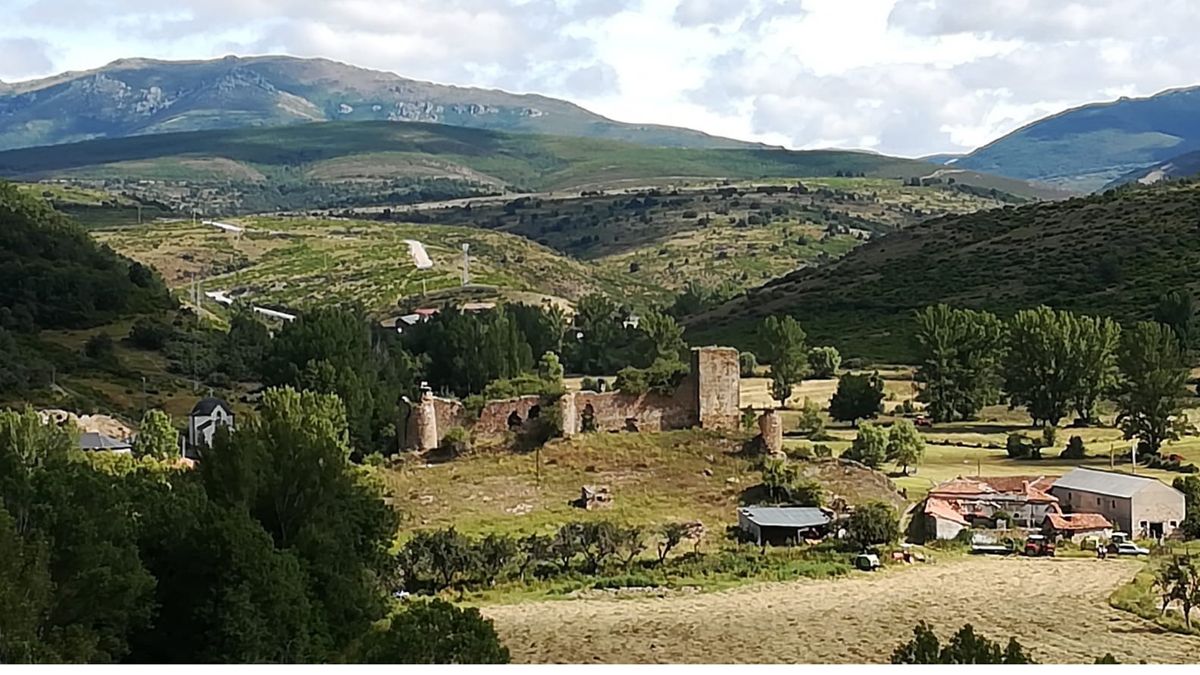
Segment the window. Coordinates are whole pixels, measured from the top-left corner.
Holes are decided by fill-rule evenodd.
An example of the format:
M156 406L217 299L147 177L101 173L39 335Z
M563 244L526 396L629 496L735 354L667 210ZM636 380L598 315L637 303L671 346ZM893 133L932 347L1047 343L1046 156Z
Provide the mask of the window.
M1097 506L1100 506L1102 503L1102 499L1099 497L1097 497L1096 500Z
M1147 526L1147 521L1140 521L1140 527L1142 528L1146 528Z
M1110 507L1115 509L1116 508L1116 504L1115 500L1112 500L1110 504Z
M1170 526L1173 528L1177 526L1177 521L1171 520L1173 521L1169 521Z

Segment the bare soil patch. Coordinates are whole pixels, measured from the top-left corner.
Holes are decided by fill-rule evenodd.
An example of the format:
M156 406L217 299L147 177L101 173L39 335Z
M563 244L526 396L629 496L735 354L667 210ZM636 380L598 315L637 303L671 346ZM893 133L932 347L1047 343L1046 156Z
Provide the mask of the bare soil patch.
M1122 663L1193 663L1200 660L1200 638L1167 633L1134 615L1111 608L1106 600L1113 589L1132 578L1143 563L1125 560L967 558L838 580L763 584L715 593L631 599L582 599L484 607L517 663L781 663L794 662L833 663L887 662L894 647L910 636L913 625L924 619L943 637L969 622L983 634L1003 642L1013 635L1042 663L1089 663L1109 651Z

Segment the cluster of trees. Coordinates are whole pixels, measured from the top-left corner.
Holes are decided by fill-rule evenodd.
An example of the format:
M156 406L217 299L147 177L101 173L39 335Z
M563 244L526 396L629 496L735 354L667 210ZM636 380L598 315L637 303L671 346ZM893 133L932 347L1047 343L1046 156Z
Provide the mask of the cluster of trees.
M916 377L925 384L921 397L934 421L974 418L985 405L999 402L1005 395L1012 406L1025 406L1036 423L1055 426L1071 412L1084 423L1094 420L1097 402L1113 395L1118 405L1118 424L1129 438L1138 438L1149 453L1157 453L1163 442L1177 438L1182 430L1180 407L1188 374L1184 357L1191 321L1180 321L1180 326L1144 321L1124 331L1111 319L1084 316L1043 307L1018 312L1006 323L990 313L938 305L918 311L916 340L922 356ZM1164 299L1164 306L1188 305L1185 301Z
M1005 646L976 634L971 624L966 624L943 645L932 628L922 621L914 629L912 639L898 646L892 654L891 662L895 664L998 664L1011 665L1036 663L1014 637Z
M80 228L35 195L22 193L14 184L0 181L0 252L0 329L18 332L34 332L41 328L83 328L101 324L121 316L163 310L173 303L161 279L149 268L119 256L110 249L98 245Z
M640 315L636 326L624 324L627 312L606 296L594 294L583 297L577 305L572 330L573 335L564 341L563 358L568 370L589 375L604 375L619 371L624 368L651 369L662 372L671 370L671 366L686 367L684 360L688 347L683 338L683 329L670 314L651 308Z
M500 534L472 537L457 532L454 528L416 532L396 555L397 584L408 592L433 593L446 589L493 586L502 582L535 578L542 579L575 573L594 575L617 567L627 571L644 552L654 551L653 566L661 566L688 536L688 527L681 523L668 523L656 528L623 525L609 521L579 521L564 524L552 535L533 534L517 537Z
M771 364L771 396L784 405L790 396L793 388L807 377L828 378L833 376L841 364L841 356L834 347L806 347L807 334L792 316L769 316L763 322L760 333L759 353ZM757 360L742 364L743 377L752 372Z
M197 471L184 471L152 459L113 461L78 452L71 431L41 421L34 412L0 411L0 607L0 662L324 662L360 658L389 662L410 659L405 647L436 638L451 627L492 634L492 643L484 655L497 653L491 626L455 608L423 607L414 615L399 609L387 631L374 624L392 613L386 581L393 568L388 552L397 519L366 472L351 463L344 406L336 397L284 388L266 391L259 415L244 419L235 432L221 432ZM365 640L375 645L366 657L353 651ZM428 624L419 612L432 612ZM442 661L463 655L441 654Z
M872 468L878 468L887 460L903 467L903 474L907 475L909 466L919 465L924 453L924 443L923 439L911 421L899 418L887 431L871 423L862 423L850 447L843 452L842 457L856 461Z

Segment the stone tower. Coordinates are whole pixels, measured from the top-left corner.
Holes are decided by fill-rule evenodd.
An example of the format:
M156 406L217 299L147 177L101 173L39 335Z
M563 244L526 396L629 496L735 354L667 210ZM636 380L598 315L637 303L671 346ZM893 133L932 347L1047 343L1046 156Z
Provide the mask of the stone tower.
M703 347L691 349L691 373L695 388L694 401L698 426L705 429L736 430L740 424L740 382L739 351L733 348L721 347Z

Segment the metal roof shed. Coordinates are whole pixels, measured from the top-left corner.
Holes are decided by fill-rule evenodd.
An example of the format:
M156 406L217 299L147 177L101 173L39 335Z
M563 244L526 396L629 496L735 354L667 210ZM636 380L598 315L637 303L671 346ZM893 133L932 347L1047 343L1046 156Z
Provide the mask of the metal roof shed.
M798 541L805 533L820 533L832 520L829 514L817 507L784 507L750 506L739 509L739 528L748 533L760 546L767 542L774 544Z

